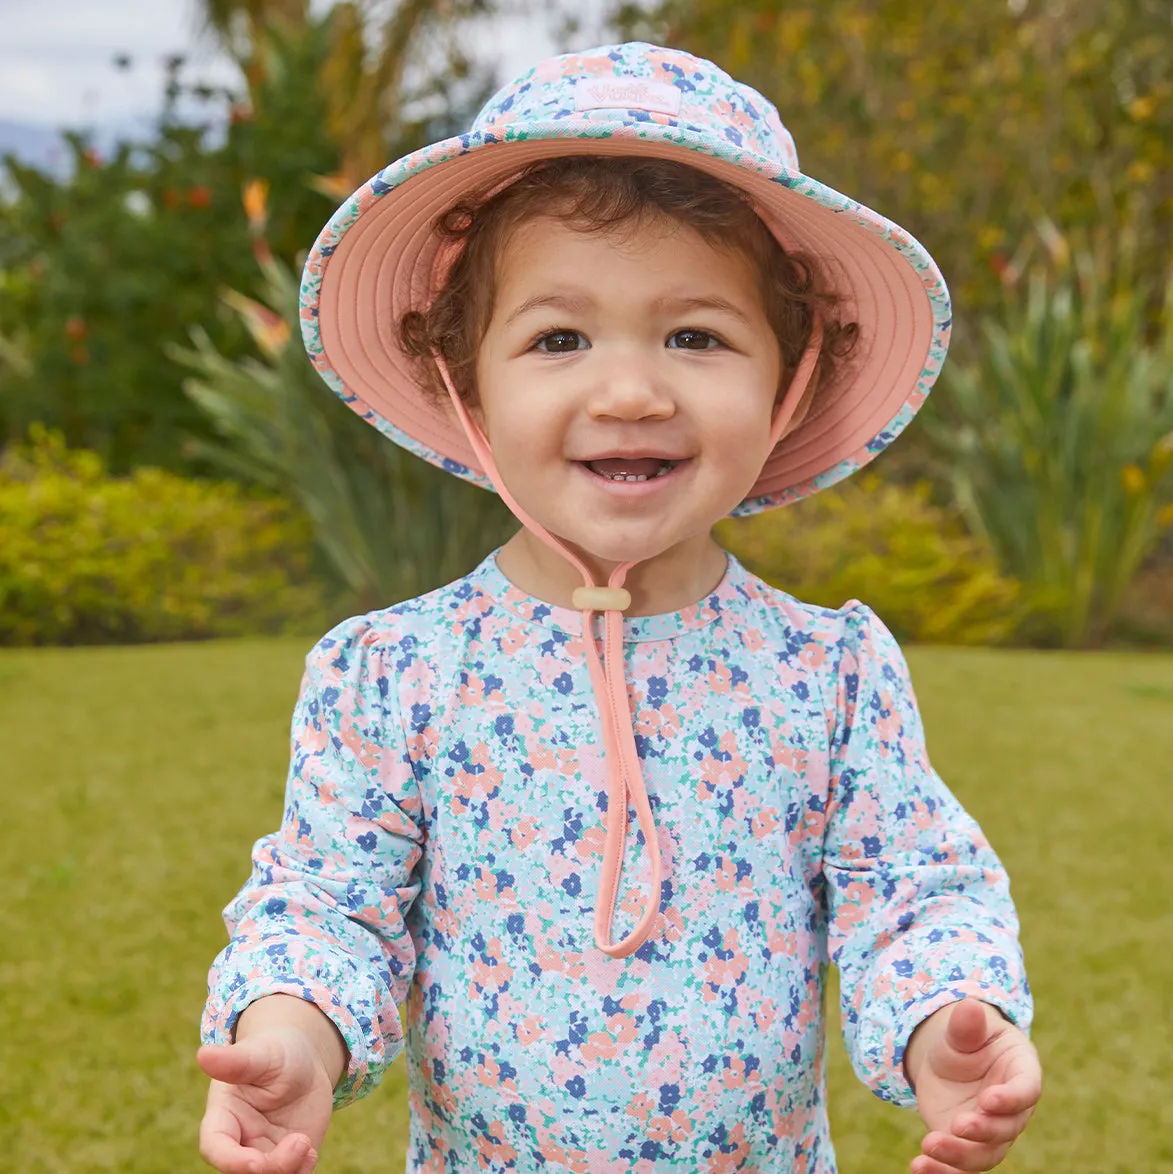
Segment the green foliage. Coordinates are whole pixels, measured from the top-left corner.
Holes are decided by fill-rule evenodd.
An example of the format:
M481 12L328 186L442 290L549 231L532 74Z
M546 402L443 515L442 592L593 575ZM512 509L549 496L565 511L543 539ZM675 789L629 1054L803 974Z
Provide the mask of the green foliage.
M1022 283L1009 286L1000 314L985 320L978 360L945 367L946 417L932 431L948 460L956 495L974 530L986 534L1005 570L1026 585L1041 635L1070 647L1099 642L1110 631L1136 574L1156 547L1160 530L1173 523L1173 277L1154 314L1151 282L1139 277L1136 236L1101 232L1073 246L1049 229L1050 263L1035 263Z
M64 432L72 445L93 448L120 471L136 460L175 465L179 460L180 437L202 421L178 393L178 378L153 343L204 315L210 290L226 271L241 274L249 239L240 225L226 224L216 205L226 198L213 161L201 148L196 130L166 127L158 143L144 154L124 145L105 161L71 135L72 174L64 181L8 160L7 172L16 197L0 204L0 318L12 335L0 348L18 361L0 362L0 442L14 443L36 419ZM233 340L218 327L225 346Z
M271 96L261 91L263 81L282 71L281 58L273 59L275 35L282 39L310 34L327 50L313 66L314 89L324 104L324 125L339 149L339 174L326 180L340 183L339 200L393 159L422 144L462 129L496 85L487 70L468 59L467 20L482 21L495 6L485 0L403 0L393 5L357 0L331 0L327 20L315 21L309 0L198 0L206 23L247 76L257 105L271 107ZM424 129L430 123L441 123L444 130ZM280 92L296 99L297 91L284 88ZM430 112L423 120L412 120L425 109ZM425 58L431 67L419 68Z
M225 469L265 485L300 504L312 522L318 547L360 612L424 593L465 573L516 525L497 496L465 483L404 451L351 411L324 384L307 360L298 335L298 289L294 277L280 261L264 261L266 306L234 292L226 296L251 332L265 358L234 360L219 352L204 331L193 332L194 349L172 352L195 373L185 384L190 397L208 413L227 445L202 445L201 453Z
M319 590L308 581L308 525L283 503L246 495L239 486L186 480L158 469L140 468L128 479L111 478L97 453L67 449L61 436L36 426L29 445L7 449L0 464L0 644L89 644L173 640L315 628L323 617Z
M958 518L931 504L928 484L906 487L885 483L873 474L865 474L784 509L720 524L718 539L757 575L804 601L834 608L855 597L873 607L899 639L926 643L995 644L1010 640L1023 617L1017 584L1002 577L987 546L966 534Z
M796 139L804 170L897 220L927 242L953 288L963 327L967 310L997 299L997 274L1007 243L1021 239L1044 211L1065 228L1113 220L1126 204L1139 200L1147 265L1160 264L1173 238L1173 30L1165 0L1085 0L1077 5L1051 0L1012 0L1008 3L928 4L912 0L665 0L649 19L637 4L627 6L628 27L713 58L736 77L755 86L776 103Z
M185 343L198 323L221 353L235 359L249 348L235 315L215 312L222 286L249 291L256 276L249 225L241 209L241 191L259 180L267 186L265 248L295 266L339 201L385 162L450 129L491 85L456 49L464 16L485 11L482 0L440 5L416 0L392 8L340 2L324 12L299 0L209 2L203 14L219 31L243 71L241 86L227 91L181 80L181 60L172 61L163 115L155 133L102 159L80 136L69 137L70 163L63 178L8 159L0 162L0 442L15 443L35 420L62 431L70 445L95 450L117 474L142 464L205 474L196 442L212 439L208 419L181 390L182 373L166 355L168 345ZM180 98L204 101L209 125L186 125L177 113ZM427 33L429 68L420 68L417 48Z
M231 95L201 91L213 113L228 113L226 136L217 146L204 128L178 122L174 104L187 88L172 73L168 104L156 134L147 142L122 145L110 158L102 158L79 136L69 136L70 163L64 178L7 159L1 169L9 192L0 202L0 446L18 441L34 420L61 431L71 446L96 450L117 474L143 463L184 471L197 468L183 444L188 437L210 435L204 416L181 392L181 373L163 352L167 342L183 342L193 324L202 323L224 352L235 355L247 348L247 336L232 315L213 315L222 284L247 287L255 274L249 229L240 207L242 185L257 175L268 178L273 194L268 237L275 252L290 258L309 244L332 208L332 200L306 186L306 174L334 170L338 151L324 135L322 101L304 81L328 50L327 38L309 33L272 42L268 71L257 87L265 102L250 106Z

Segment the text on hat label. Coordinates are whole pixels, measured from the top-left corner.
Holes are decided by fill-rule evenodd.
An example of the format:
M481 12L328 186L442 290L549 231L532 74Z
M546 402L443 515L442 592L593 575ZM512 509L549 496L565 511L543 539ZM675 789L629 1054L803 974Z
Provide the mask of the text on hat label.
M599 109L620 109L649 111L674 116L679 113L682 95L680 90L674 85L649 81L642 79L593 78L580 81L575 86L575 111Z

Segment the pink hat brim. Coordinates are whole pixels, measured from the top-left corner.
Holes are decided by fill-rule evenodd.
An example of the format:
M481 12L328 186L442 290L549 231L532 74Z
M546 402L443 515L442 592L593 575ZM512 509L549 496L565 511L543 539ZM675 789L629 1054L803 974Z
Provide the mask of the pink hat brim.
M952 313L944 281L927 251L905 230L817 181L742 150L669 126L648 122L600 137L600 124L570 119L550 123L511 125L505 131L460 136L412 153L359 189L327 225L307 260L302 291L302 326L308 354L327 383L363 417L418 456L491 489L452 410L421 393L415 361L398 346L398 322L405 311L426 307L442 274L441 242L432 229L437 218L465 197L498 186L532 162L561 155L637 155L682 161L742 188L783 246L808 251L827 269L832 288L843 297L842 315L861 327L849 366L828 395L817 395L807 416L772 452L749 496L733 513L750 513L795 500L834 483L872 459L905 427L930 391L946 352Z

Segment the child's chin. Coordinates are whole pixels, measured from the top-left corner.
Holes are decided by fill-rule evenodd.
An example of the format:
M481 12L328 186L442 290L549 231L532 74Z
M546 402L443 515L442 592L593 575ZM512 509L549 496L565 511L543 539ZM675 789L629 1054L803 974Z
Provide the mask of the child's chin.
M570 544L597 561L608 563L643 563L664 553L672 543L664 543L663 537L637 539L627 538L602 537L596 534L569 536Z

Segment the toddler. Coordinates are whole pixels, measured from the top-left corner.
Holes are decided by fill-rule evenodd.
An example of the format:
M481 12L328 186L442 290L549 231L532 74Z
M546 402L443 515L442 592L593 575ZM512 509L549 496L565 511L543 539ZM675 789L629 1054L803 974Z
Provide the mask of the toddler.
M703 59L635 42L547 60L494 96L469 133L413 153L374 177L329 222L306 264L302 319L309 354L330 386L388 438L449 472L501 493L523 528L469 575L430 594L340 624L309 653L296 711L283 827L256 844L252 877L225 913L232 937L212 969L199 1062L212 1081L200 1137L203 1157L224 1174L309 1174L333 1109L367 1093L403 1048L411 1081L408 1171L746 1171L833 1174L825 1103L823 993L828 964L839 967L845 1040L858 1077L884 1099L918 1108L928 1127L914 1174L991 1170L1024 1127L1040 1094L1040 1066L1027 1036L1031 1007L1006 876L986 840L932 770L902 654L867 607L812 608L752 576L712 540L714 522L798 501L852 473L892 442L924 400L944 358L950 323L948 293L929 255L905 231L799 172L793 143L771 105Z

